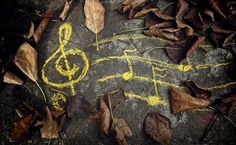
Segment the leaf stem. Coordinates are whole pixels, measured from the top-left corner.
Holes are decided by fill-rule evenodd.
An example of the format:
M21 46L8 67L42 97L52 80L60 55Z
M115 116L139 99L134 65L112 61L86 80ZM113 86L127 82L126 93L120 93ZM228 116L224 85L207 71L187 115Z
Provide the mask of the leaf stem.
M98 33L95 34L96 40L96 48L98 52L99 50L98 37Z
M40 86L36 80L35 82L36 84L42 94L44 98L45 104L46 102L46 96L43 90Z

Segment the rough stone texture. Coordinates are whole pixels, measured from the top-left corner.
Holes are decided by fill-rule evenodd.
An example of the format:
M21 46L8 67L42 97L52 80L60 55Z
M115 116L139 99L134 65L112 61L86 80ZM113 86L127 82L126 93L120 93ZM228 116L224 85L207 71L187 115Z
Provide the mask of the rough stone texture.
M71 11L66 21L72 25L72 35L68 43L63 50L67 51L76 48L84 51L89 59L90 66L87 74L80 83L75 84L75 89L77 94L86 96L87 100L96 106L98 95L111 90L119 88L124 88L125 92L133 93L147 97L155 95L154 84L150 82L137 80L126 80L119 78L108 80L102 83L98 83L97 80L107 75L128 72L128 65L126 59L116 59L97 64L92 66L92 61L102 57L111 56L123 55L123 50L128 49L137 49L137 51L129 53L129 55L137 55L141 57L160 60L161 62L172 63L166 56L164 49L153 49L154 47L165 46L165 43L155 39L135 39L111 41L100 45L100 51L96 51L96 47L88 47L95 39L95 35L85 27L83 9L83 1L80 1ZM115 117L121 117L125 119L133 131L134 135L128 139L129 145L146 145L155 144L154 142L146 138L142 131L143 123L146 114L150 111L159 111L171 120L174 134L172 145L187 145L192 144L197 145L204 144L231 145L236 144L235 133L232 126L223 119L218 120L210 132L205 143L199 143L198 141L206 125L202 119L212 112L208 111L196 111L180 113L176 115L171 115L169 107L160 105L148 106L147 102L137 99L130 99L118 106L114 113ZM42 109L42 97L38 89L31 81L27 81L22 87L8 86L1 92L1 119L0 126L2 127L0 137L1 145L12 144L10 137L10 130L12 127L12 123L16 116L13 109L5 104L13 104L22 97L35 102L37 108ZM111 139L102 139L99 133L99 127L97 122L82 118L78 120L67 120L65 126L62 131L60 139L52 140L50 144L61 145L111 145L115 142ZM168 75L164 78L156 76L157 80L164 81L178 85L183 85L183 81L190 78L200 86L206 88L232 81L225 72L231 67L227 66L218 68L209 68L202 70L192 70L185 73L174 69L170 69L156 73L164 75ZM105 27L99 34L99 40L118 35L127 34L142 34L142 32L128 32L120 34L120 32L143 27L143 19L136 19L128 20L124 14L110 10L120 1L112 0L103 1L106 9L105 22ZM37 48L36 48L39 53L39 69L44 64L45 60L53 54L59 48L58 29L64 23L59 21L57 22L50 22ZM229 61L231 60L230 53L226 50L210 48L207 52L200 48L189 61L194 65L207 63L211 64ZM152 79L152 66L136 60L132 60L134 74L145 76ZM56 81L65 81L69 79L58 75L52 62L47 68L48 77ZM157 84L158 92L161 99L168 101L170 86ZM49 141L40 139L39 134L35 134L31 139L22 144L30 144L35 145L47 143ZM51 104L51 97L56 92L51 89L52 87L43 82L40 77L40 83L43 87L49 100L48 103ZM213 90L213 97L220 97L230 92L232 87ZM81 63L81 59L75 57L67 56L70 63ZM63 91L70 95L71 93L70 87L56 89ZM40 2L34 3L45 8L48 3ZM234 112L230 117L235 122L236 116ZM62 55L58 53L57 57ZM185 60L182 64L186 64ZM77 77L81 72L79 71Z

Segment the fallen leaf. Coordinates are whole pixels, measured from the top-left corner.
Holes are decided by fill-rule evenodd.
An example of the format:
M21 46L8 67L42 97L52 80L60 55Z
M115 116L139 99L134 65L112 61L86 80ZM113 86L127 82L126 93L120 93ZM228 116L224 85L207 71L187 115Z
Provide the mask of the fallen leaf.
M122 4L123 4L123 12L125 12L129 10L132 10L139 7L144 5L146 1L147 2L149 0L124 0Z
M3 82L10 84L21 85L23 84L23 81L18 77L14 74L8 71L7 70L3 76Z
M194 7L190 7L190 8L186 13L184 16L184 21L193 27L194 29L201 30L203 29L204 25L200 18L199 14L200 14L198 9Z
M172 45L171 45L167 48L165 50L169 59L175 63L179 63L184 59L186 58L186 54L188 50L194 42L195 41L195 37L191 37L189 38L188 38L184 40L177 42L176 42Z
M210 91L199 88L193 81L189 80L186 81L186 86L190 89L194 96L200 99L209 99L211 96L211 92Z
M215 17L213 12L210 10L206 10L205 9L204 14L210 17L211 18L211 22L214 22L215 21Z
M14 121L14 126L13 130L11 134L13 139L15 143L20 143L27 139L29 135L30 130L32 123L32 115L27 115L29 116L26 116L15 122Z
M233 94L232 94L228 96L224 97L222 101L225 103L235 103L236 101L236 93L235 93Z
M65 20L67 16L70 9L71 5L73 2L73 0L66 0L63 10L60 15L59 17L63 22Z
M144 122L144 124L143 129L146 135L155 141L160 143L164 145L169 145L172 137L172 132L171 123L169 119L163 115L157 112L149 112L146 116Z
M69 118L80 118L84 116L87 116L92 113L95 112L95 108L84 98L86 97L76 96L69 96L67 99L67 114Z
M142 9L141 11L136 13L134 16L134 18L140 17L146 15L151 12L158 10L157 8L145 8L147 9Z
M188 50L187 53L187 57L191 56L199 47L202 42L204 42L205 38L205 36L198 36L197 40L194 42Z
M144 33L145 35L158 37L166 39L173 41L179 41L179 39L176 35L175 33L169 32L164 29L152 29L150 28L149 30L145 30Z
M188 3L184 0L178 0L178 9L175 17L178 21L182 21L184 15L188 9Z
M42 128L40 129L41 135L42 138L49 139L58 138L59 136L59 125L57 121L53 119L51 112L47 106L45 107L46 113L46 119L42 121L38 121L35 126L38 126L42 125Z
M165 20L174 20L174 17L164 14L159 10L153 11L153 13L159 18Z
M219 0L208 0L209 3L213 10L221 16L226 19L227 17L223 11L223 10L220 4Z
M114 90L106 94L105 94L104 98L103 98L105 102L108 106L109 103L108 100L108 96L109 97L111 105L111 109L114 110L119 104L128 99L129 98L125 96L124 89L117 89L119 90Z
M196 109L206 107L210 105L210 101L205 99L201 99L193 97L191 95L175 90L177 89L172 88L171 91L170 95L171 109L172 114L176 114L176 113L193 109Z
M115 117L113 124L114 122L115 127L114 132L116 140L119 145L128 145L127 141L126 141L125 137L131 137L133 134L131 130L127 124L124 119L116 119Z
M19 46L17 53L16 53L14 62L19 69L27 76L33 81L36 82L38 78L38 73L37 58L38 56L37 51L26 42Z
M236 40L235 38L236 34L236 32L229 34L225 39L223 43L223 47L232 46L231 44L234 43L232 42Z
M43 16L43 18L40 23L36 30L35 29L35 33L33 35L34 40L37 44L41 38L42 35L45 29L48 24L48 23L52 17L53 16L53 12L49 10L48 10L43 14L42 18Z
M119 128L123 133L126 137L131 137L133 135L132 131L129 127L124 119L120 118L115 118L114 121L115 126Z
M31 20L31 24L27 38L29 39L33 36L35 27L33 22Z
M84 7L85 19L86 27L91 31L96 34L98 34L104 27L104 18L105 10L100 1L98 0L86 0L85 3Z
M184 30L187 36L192 36L194 31L192 27L180 21L176 20L177 28L181 29L185 29Z
M100 97L99 102L100 106L100 110L102 113L100 119L100 131L103 138L104 138L109 135L109 129L111 120L110 116L111 118L110 112L108 107L102 98L103 97Z
M214 32L219 33L223 33L228 34L235 33L235 31L223 28L223 26L215 24L216 25L214 25L211 27Z

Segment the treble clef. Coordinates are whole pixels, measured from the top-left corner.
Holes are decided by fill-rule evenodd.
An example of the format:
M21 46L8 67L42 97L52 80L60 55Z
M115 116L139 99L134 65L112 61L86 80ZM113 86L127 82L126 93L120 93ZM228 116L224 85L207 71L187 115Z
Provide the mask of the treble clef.
M45 83L58 88L70 87L71 88L71 92L74 97L75 93L75 89L74 85L83 79L87 73L87 72L89 68L89 62L85 52L77 48L73 49L70 49L66 51L64 49L70 38L72 33L72 28L70 24L69 23L65 23L59 27L59 43L60 43L59 47L45 62L42 67L42 79L43 79ZM69 81L65 82L61 82L59 81L62 81L57 79L58 82L55 82L55 80L51 80L46 74L45 70L50 62L54 62L52 60L56 58L57 58L54 64L54 66L57 72L61 75L68 78ZM81 74L77 75L81 67L79 63L79 60L78 62L76 61L77 64L73 64L72 66L68 60L68 55L80 57L83 61L83 65L82 69ZM74 77L77 76L77 78Z

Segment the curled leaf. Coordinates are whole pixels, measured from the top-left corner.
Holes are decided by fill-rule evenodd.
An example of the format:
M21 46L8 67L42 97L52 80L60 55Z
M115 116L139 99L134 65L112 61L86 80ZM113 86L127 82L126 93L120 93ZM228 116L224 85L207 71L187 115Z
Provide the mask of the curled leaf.
M220 4L219 0L208 0L209 3L213 10L221 16L226 19L227 17L223 11L223 10Z
M198 49L201 43L204 42L205 38L205 36L199 36L197 39L188 50L187 53L187 55L188 57L192 55L196 50L197 49Z
M186 86L190 89L194 96L200 99L209 99L211 96L211 92L210 91L199 88L193 81L189 80L186 81Z
M183 17L186 12L188 7L188 3L184 0L178 0L178 10L175 17L176 17L177 20L182 21Z
M38 78L38 70L37 61L38 55L35 49L32 47L26 42L19 46L17 53L16 53L14 62L19 69L27 76L33 81L36 82Z
M143 129L146 135L155 141L160 143L164 145L169 145L172 137L172 132L171 123L169 119L163 115L157 112L149 112L146 116L144 122L144 124Z
M122 4L123 4L123 12L125 12L129 10L133 11L132 10L134 9L144 5L146 1L147 2L149 0L124 0Z
M35 33L33 35L34 40L37 44L41 38L42 35L45 29L48 24L48 23L52 17L53 16L53 12L49 10L47 10L43 16L43 18L40 23L36 30L35 29Z
M174 115L175 114L179 112L185 111L193 109L196 109L209 106L210 105L210 101L209 100L201 99L193 97L191 95L175 90L177 89L172 88L171 90L170 97L171 107L171 111Z
M63 10L60 15L59 17L63 22L65 20L67 16L70 9L71 5L73 1L74 0L66 0L66 2L65 2Z

